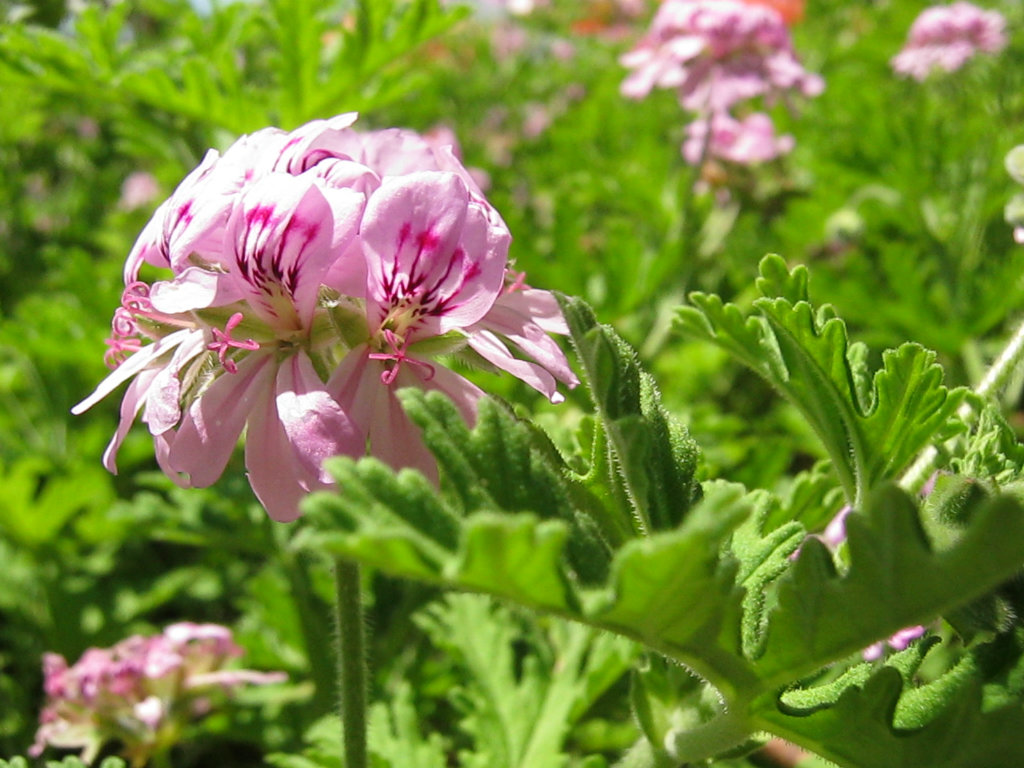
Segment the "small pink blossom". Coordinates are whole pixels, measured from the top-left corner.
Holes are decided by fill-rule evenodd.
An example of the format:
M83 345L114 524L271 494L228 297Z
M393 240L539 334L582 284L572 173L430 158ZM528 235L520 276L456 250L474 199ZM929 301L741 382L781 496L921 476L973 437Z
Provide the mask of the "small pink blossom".
M40 724L30 755L39 756L47 746L81 750L81 759L90 763L106 742L118 742L133 765L143 765L153 754L170 746L169 741L190 721L209 712L211 694L219 692L229 694L242 685L259 685L284 682L285 674L233 669L224 666L243 652L234 642L230 630L220 625L181 623L167 627L162 634L146 637L133 635L108 649L90 648L70 667L61 655L46 653L43 658L45 704L40 716Z
M621 86L622 94L632 98L643 98L655 87L676 89L684 109L700 113L728 111L737 103L757 97L771 99L793 90L807 96L816 96L824 89L821 77L806 72L796 59L788 29L782 17L774 9L733 0L667 0L658 9L650 29L633 50L621 57L620 62L632 71Z
M951 72L959 69L978 53L998 53L1006 46L1005 19L998 11L982 9L968 2L956 2L946 6L933 6L923 11L912 24L905 47L891 60L892 67L898 73L922 81L936 70Z
M880 659L884 654L887 647L897 651L905 650L915 640L923 636L927 631L926 627L919 625L901 629L885 640L873 644L861 652L865 661L874 661Z
M776 136L773 122L766 113L753 113L740 120L727 113L716 113L704 119L697 119L687 127L687 138L681 151L688 163L695 165L703 160L716 159L743 165L750 165L766 162L792 151L795 141L791 135Z

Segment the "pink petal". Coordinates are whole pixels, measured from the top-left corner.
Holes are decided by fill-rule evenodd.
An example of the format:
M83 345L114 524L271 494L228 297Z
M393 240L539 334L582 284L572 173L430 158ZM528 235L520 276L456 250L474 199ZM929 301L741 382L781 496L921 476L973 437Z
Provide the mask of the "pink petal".
M228 228L235 255L229 267L257 311L273 326L283 330L297 330L310 324L323 278L335 257L330 248L336 238L332 208L312 179L276 174L257 181L246 191L231 218Z
M256 404L250 414L245 451L246 464L250 484L256 496L271 518L278 522L290 522L300 517L299 504L311 489L308 482L300 480L300 471L296 464L293 446L278 417L276 405L273 397L267 397Z
M542 366L557 379L574 388L579 382L560 347L531 317L521 314L503 300L516 294L505 294L492 308L481 322L475 325L479 329L491 331L505 337Z
M437 390L447 395L454 403L467 423L471 425L475 423L477 412L477 402L486 395L481 389L464 377L442 366L436 366L431 379L420 384L421 388ZM405 385L403 377L399 377L399 383ZM412 369L418 372L417 368Z
M116 455L144 403L148 388L159 372L159 368L141 371L128 387L122 400L120 408L120 421L117 429L103 455L103 464L106 469L113 474L117 475Z
M236 280L228 274L212 271L198 267L188 267L171 280L155 282L151 287L149 297L155 310L169 314L179 314L210 307L225 306L241 299L243 294Z
M276 381L276 401L278 416L294 450L295 457L305 476L324 484L331 483L331 477L322 467L323 460L341 454L360 457L364 453L365 439L342 408L326 391L310 360L304 353L299 353L281 364Z
M324 185L330 188L354 190L368 196L380 186L380 177L366 166L353 160L337 158L331 158L320 162L306 173L321 181Z
M183 418L166 462L174 471L189 474L192 486L203 487L210 485L219 478L231 457L243 427L251 412L271 401L273 375L277 368L270 354L253 354L240 361L237 374L222 373L193 403Z
M337 157L346 146L343 140L344 132L357 120L358 114L352 111L326 120L314 120L289 133L273 166L273 171L283 171L290 174L299 175L326 159Z
M562 335L568 335L568 327L560 307L553 294L549 291L539 289L527 288L503 294L495 303L495 308L504 307L528 318L546 332Z
M449 173L423 172L386 180L368 203L361 232L369 271L367 289L368 298L377 308L379 323L391 307L404 302L421 305L425 311L423 326L429 332L441 332L474 322L484 315L502 288L510 237L504 227L492 223L483 207L470 201L468 189L459 176Z
M380 380L385 368L382 363L368 358L369 348L362 346L350 351L342 361L327 384L327 388L368 438L370 454L397 470L407 467L416 468L429 478L436 481L437 473L436 462L422 443L418 430L407 417L395 395L398 387L409 385L422 387L421 381L411 376L404 367L393 386L385 386Z
M123 275L125 286L137 281L139 271L144 262L159 267L169 267L170 263L162 248L162 241L163 223L169 202L165 201L157 209L136 240L127 258L124 266Z
M537 364L515 358L495 335L487 331L479 331L469 336L468 345L487 360L501 369L512 374L549 398L552 403L564 402L564 398L557 390L557 384L553 376L546 370Z
M436 460L423 443L419 430L406 415L396 395L397 388L380 386L373 412L373 426L369 436L370 454L387 464L397 471L406 468L416 469L434 483L438 483L438 472ZM373 375L379 375L379 371L373 371ZM372 370L378 366L369 366Z
M146 411L142 419L148 424L151 434L158 435L176 426L181 417L180 399L181 385L179 374L182 368L205 348L205 340L202 334L196 333L177 347L170 361L158 373L149 388L146 397Z
M223 264L227 257L224 247L224 232L229 216L245 180L244 172L230 163L224 163L216 151L209 150L200 164L185 178L167 201L163 224L162 241L163 251L173 270L179 271L187 267L195 253L211 263Z
M192 334L201 333L192 329L185 329L168 335L152 344L143 347L132 355L106 377L97 387L92 394L71 409L72 414L79 415L94 405L116 389L120 385L144 369L165 353L183 342Z

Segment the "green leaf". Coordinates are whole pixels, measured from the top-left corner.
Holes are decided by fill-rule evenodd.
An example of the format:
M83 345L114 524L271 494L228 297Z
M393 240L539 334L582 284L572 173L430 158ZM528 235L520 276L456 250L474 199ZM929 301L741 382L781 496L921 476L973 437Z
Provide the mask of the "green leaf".
M691 294L693 306L678 309L677 327L685 333L717 343L762 376L800 411L820 440L835 469L850 503L858 507L869 489L896 476L949 423L966 391L948 389L942 384L943 374L932 353L911 342L882 353L882 367L869 380L864 366L864 350L848 343L845 324L826 305L816 312L806 300L806 274L802 267L788 273L780 257L767 255L761 264L762 277L757 284L766 295L753 303L761 316L746 317L736 305L722 303L716 295Z
M905 627L924 623L995 588L1019 569L1024 531L1024 508L1010 496L978 500L979 507L972 511L971 524L956 541L938 550L925 537L914 501L900 489L889 485L869 496L864 512L851 514L846 520L850 567L844 575L836 573L831 557L819 541L810 538L779 586L778 606L769 619L763 654L755 661L758 674L770 688L810 673L833 660L845 657Z
M933 682L917 686L911 677L927 648L911 648L874 670L868 664L856 668L846 675L842 685L832 684L826 692L793 692L783 695L776 706L759 712L756 720L764 727L847 768L920 768L996 768L1023 764L1024 742L1020 737L1024 723L1024 712L1018 704L990 708L983 705L983 691L970 657Z
M553 620L544 623L544 630L487 599L471 595L451 595L419 616L419 622L465 674L464 684L453 698L463 714L462 727L472 738L474 750L462 755L461 764L467 768L489 766L506 768L555 768L566 764L565 743L573 725L588 711L595 701L630 668L637 648L626 640L575 623Z
M477 423L472 431L467 428L458 410L440 393L425 394L417 389L399 393L403 404L412 421L422 430L424 442L437 458L448 488L455 496L454 505L463 517L474 511L495 510L534 513L538 518L558 518L569 526L568 550L573 571L582 582L591 583L605 579L610 556L609 547L598 535L595 522L589 514L597 508L597 502L566 465L547 437L494 400L484 400L478 408Z
M753 513L753 501L737 486L717 482L706 487L705 495L678 530L628 542L619 552L614 560L608 589L591 596L587 611L589 620L644 642L647 646L683 661L719 687L726 695L750 682L747 666L738 655L738 634L732 621L738 621L741 592L735 589L735 562L720 560L720 550L736 525Z
M368 721L370 737L371 760L374 768L390 768L394 766L415 766L419 768L448 768L448 746L440 733L433 732L425 737L422 733L411 684L402 680L386 702L378 702L371 705Z
M696 443L662 406L656 384L651 376L641 369L634 350L608 326L598 324L591 310L582 300L560 296L559 300L570 330L570 336L607 441L610 467L615 474L608 480L612 495L628 498L633 515L632 520L620 520L618 527L637 536L674 528L682 520L697 495L693 479L698 453Z

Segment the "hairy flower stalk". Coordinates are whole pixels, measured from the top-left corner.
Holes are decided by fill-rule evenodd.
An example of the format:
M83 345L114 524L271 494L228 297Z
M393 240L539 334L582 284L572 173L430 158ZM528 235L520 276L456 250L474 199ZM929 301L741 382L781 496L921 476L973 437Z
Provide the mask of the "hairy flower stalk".
M245 461L252 489L274 520L295 520L302 497L332 484L321 463L331 455L375 455L396 468L414 467L435 478L437 467L399 405L396 390L407 385L446 392L471 421L482 390L443 364L458 357L513 374L558 403L557 383L578 383L558 345L547 334L567 332L553 296L510 279L508 229L452 151L407 131L356 132L351 114L286 131L267 129L239 139L222 155L212 150L154 215L126 259L122 305L115 311L106 359L114 371L73 411L79 414L127 382L119 427L103 458L113 473L119 448L136 417L149 426L159 464L174 481L187 486L208 486L222 474L241 434L246 432ZM150 283L139 278L145 266L163 269L166 276Z

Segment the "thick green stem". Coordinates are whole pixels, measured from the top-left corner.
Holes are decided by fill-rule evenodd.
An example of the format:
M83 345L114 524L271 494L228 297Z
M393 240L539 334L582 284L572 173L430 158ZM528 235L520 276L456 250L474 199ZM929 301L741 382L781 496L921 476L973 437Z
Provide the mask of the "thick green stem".
M366 715L367 705L367 670L364 623L361 603L359 566L353 562L338 558L335 564L338 671L345 768L368 768Z

